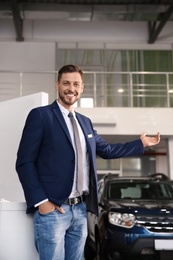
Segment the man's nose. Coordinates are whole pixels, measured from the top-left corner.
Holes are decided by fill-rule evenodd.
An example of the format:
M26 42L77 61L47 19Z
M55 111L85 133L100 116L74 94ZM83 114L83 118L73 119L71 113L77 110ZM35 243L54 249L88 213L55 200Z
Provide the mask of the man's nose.
M74 84L73 83L69 83L69 89L72 91L74 91Z

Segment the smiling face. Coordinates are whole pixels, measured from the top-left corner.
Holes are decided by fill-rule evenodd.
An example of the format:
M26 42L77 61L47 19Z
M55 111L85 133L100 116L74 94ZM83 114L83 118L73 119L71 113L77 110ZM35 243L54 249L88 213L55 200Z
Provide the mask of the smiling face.
M75 102L79 99L84 89L84 84L83 84L81 76L79 72L65 72L67 73L63 73L59 81L56 82L56 88L58 92L58 100L60 104L70 111L72 110L72 107Z

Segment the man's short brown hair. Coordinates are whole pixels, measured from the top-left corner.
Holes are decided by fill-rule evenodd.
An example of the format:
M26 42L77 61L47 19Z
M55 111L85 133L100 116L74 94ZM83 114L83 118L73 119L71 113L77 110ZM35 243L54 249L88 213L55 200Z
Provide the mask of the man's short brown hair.
M77 72L81 75L82 81L83 79L83 72L78 65L74 65L70 64L71 65L66 65L61 68L58 73L57 81L60 82L60 80L62 76L63 73L70 73Z

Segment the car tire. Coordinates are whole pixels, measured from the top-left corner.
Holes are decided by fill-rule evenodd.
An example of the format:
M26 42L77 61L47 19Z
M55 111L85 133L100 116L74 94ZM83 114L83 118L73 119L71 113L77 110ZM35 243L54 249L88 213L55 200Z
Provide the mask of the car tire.
M84 251L84 259L87 260L95 260L95 258L96 254L90 246L86 243Z
M172 260L173 258L173 251L161 251L160 254L160 260Z
M96 244L96 256L95 260L103 260L101 252L101 247L99 234L96 234L96 240L95 238Z
M95 260L107 260L107 256L105 254L104 246L102 241L100 239L99 234L96 234L96 256Z

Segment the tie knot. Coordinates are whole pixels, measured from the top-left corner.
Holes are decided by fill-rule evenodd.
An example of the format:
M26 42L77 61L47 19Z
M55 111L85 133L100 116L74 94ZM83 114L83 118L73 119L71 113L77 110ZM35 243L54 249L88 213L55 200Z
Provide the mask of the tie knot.
M68 117L73 118L74 118L73 113L71 112L69 112Z

